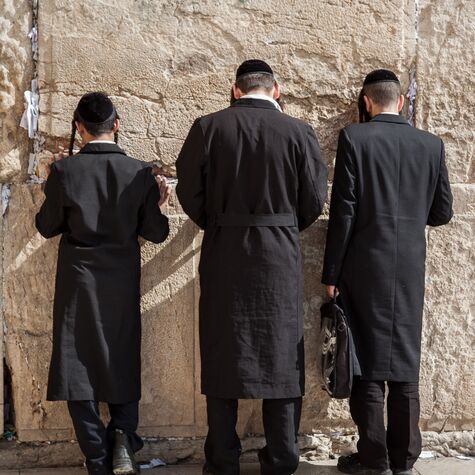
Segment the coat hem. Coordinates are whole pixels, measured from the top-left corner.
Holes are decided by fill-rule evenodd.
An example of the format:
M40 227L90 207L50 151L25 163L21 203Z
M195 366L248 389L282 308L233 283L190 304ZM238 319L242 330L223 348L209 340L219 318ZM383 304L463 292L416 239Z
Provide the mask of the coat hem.
M278 388L273 387L265 388L242 388L239 390L228 390L216 389L214 390L202 388L201 393L206 396L224 399L283 399L304 397L305 392L302 388L293 386L289 387L286 386Z
M61 393L55 394L48 394L46 400L51 402L60 401L93 401L102 402L110 404L124 404L141 400L141 394L132 395L125 397L108 397L104 395L100 395L92 393L79 393L74 395Z
M401 382L419 382L419 375L415 376L417 377L411 376L397 375L390 372L375 372L365 373L363 370L363 374L360 376L361 380L370 381L378 381Z

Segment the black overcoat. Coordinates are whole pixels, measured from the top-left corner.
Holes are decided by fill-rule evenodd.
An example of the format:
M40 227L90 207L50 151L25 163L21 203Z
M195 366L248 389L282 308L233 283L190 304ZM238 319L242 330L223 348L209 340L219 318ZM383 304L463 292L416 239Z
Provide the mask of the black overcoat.
M425 227L445 224L452 218L452 197L444 155L444 145L440 138L410 126L400 115L380 114L368 123L349 126L340 132L333 185L322 283L338 285L344 310L348 315L355 342L357 355L363 379L416 382L419 377L421 334L424 291L426 246Z
M164 241L168 234L168 219L162 215L158 206L159 191L148 164L128 157L117 145L110 143L89 143L78 154L54 163L45 187L46 198L36 218L37 229L46 239L62 233L59 246L53 316L53 350L49 375L48 400L97 400L112 403L124 403L140 400L140 354L141 332L140 305L140 251L138 236L156 243Z
M196 120L190 131L177 161L178 184L177 194L186 213L205 231L201 250L200 273L201 290L200 309L200 341L202 372L202 392L210 396L224 398L275 398L300 397L304 391L304 364L301 259L298 233L312 224L320 214L326 196L327 170L320 157L319 145L313 129L307 124L278 111L271 102L260 99L241 99L229 108Z

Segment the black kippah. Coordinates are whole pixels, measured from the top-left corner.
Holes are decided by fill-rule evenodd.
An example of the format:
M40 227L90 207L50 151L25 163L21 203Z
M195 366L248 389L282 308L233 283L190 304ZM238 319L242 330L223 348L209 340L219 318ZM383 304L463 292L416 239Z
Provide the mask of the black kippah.
M111 100L106 94L99 92L94 92L83 95L80 100L76 109L76 113L79 119L87 123L96 124L100 124L115 118L116 114L115 108Z
M260 73L268 74L273 76L273 71L271 67L264 61L256 59L250 59L252 60L247 60L242 63L237 70L236 75L236 81L240 77L247 74Z
M367 75L364 81L363 86L365 86L373 83L382 82L394 82L399 83L399 80L396 75L392 71L384 69L379 69L371 72Z

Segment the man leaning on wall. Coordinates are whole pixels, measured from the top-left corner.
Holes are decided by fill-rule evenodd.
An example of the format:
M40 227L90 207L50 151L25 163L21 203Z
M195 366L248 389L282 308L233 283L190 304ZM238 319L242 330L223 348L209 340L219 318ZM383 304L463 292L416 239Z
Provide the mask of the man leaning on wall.
M369 475L410 474L421 450L421 436L419 428L419 375L426 247L425 225L436 226L448 223L452 216L452 197L445 160L444 145L439 137L410 126L400 114L404 101L399 80L392 71L376 70L366 76L359 100L361 124L349 126L342 130L339 137L322 280L331 298L337 292L352 329L358 363L350 400L351 415L359 431L358 453L340 458L337 466L342 473ZM386 431L384 417L385 381L388 387Z
M232 106L196 120L189 133L177 161L178 186L177 195L185 211L196 224L205 230L201 253L200 270L201 295L200 304L200 342L202 373L202 393L206 395L209 429L205 445L206 464L203 472L218 475L239 475L240 442L236 432L238 399L263 399L263 417L266 445L259 453L262 475L290 475L296 470L299 460L297 440L304 387L304 361L301 262L298 233L312 224L321 213L326 194L327 170L321 159L317 139L311 126L283 113L278 102L280 91L270 66L261 60L248 60L238 68L232 92Z
M53 318L53 346L48 385L48 401L66 400L79 445L85 457L89 475L130 474L139 473L133 454L144 445L137 433L141 387L140 247L138 241L139 236L156 243L164 241L169 233L168 219L160 212L168 200L171 190L163 177L158 177L159 187L148 164L127 156L123 149L117 145L119 118L113 102L104 93L88 93L81 98L74 114L69 156L53 164L45 188L45 200L36 218L36 227L45 238L62 235L59 247ZM108 402L110 420L107 429L101 420L98 401ZM78 154L72 155L76 129L82 137L83 145Z

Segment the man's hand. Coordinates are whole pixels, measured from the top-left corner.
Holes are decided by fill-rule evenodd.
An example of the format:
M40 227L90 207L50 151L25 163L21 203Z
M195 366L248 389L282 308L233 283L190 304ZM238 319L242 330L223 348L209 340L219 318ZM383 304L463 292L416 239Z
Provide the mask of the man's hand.
M172 191L172 187L167 183L167 178L161 175L156 175L155 179L159 187L160 195L160 200L158 204L162 213L164 213L170 197Z
M339 292L338 288L334 285L327 285L326 287L327 291L327 295L332 299L337 296L338 296Z
M46 174L46 178L49 174L51 169L52 164L65 158L69 155L68 151L63 148L65 147L59 146L56 152L51 152L51 155L42 167L43 174Z

